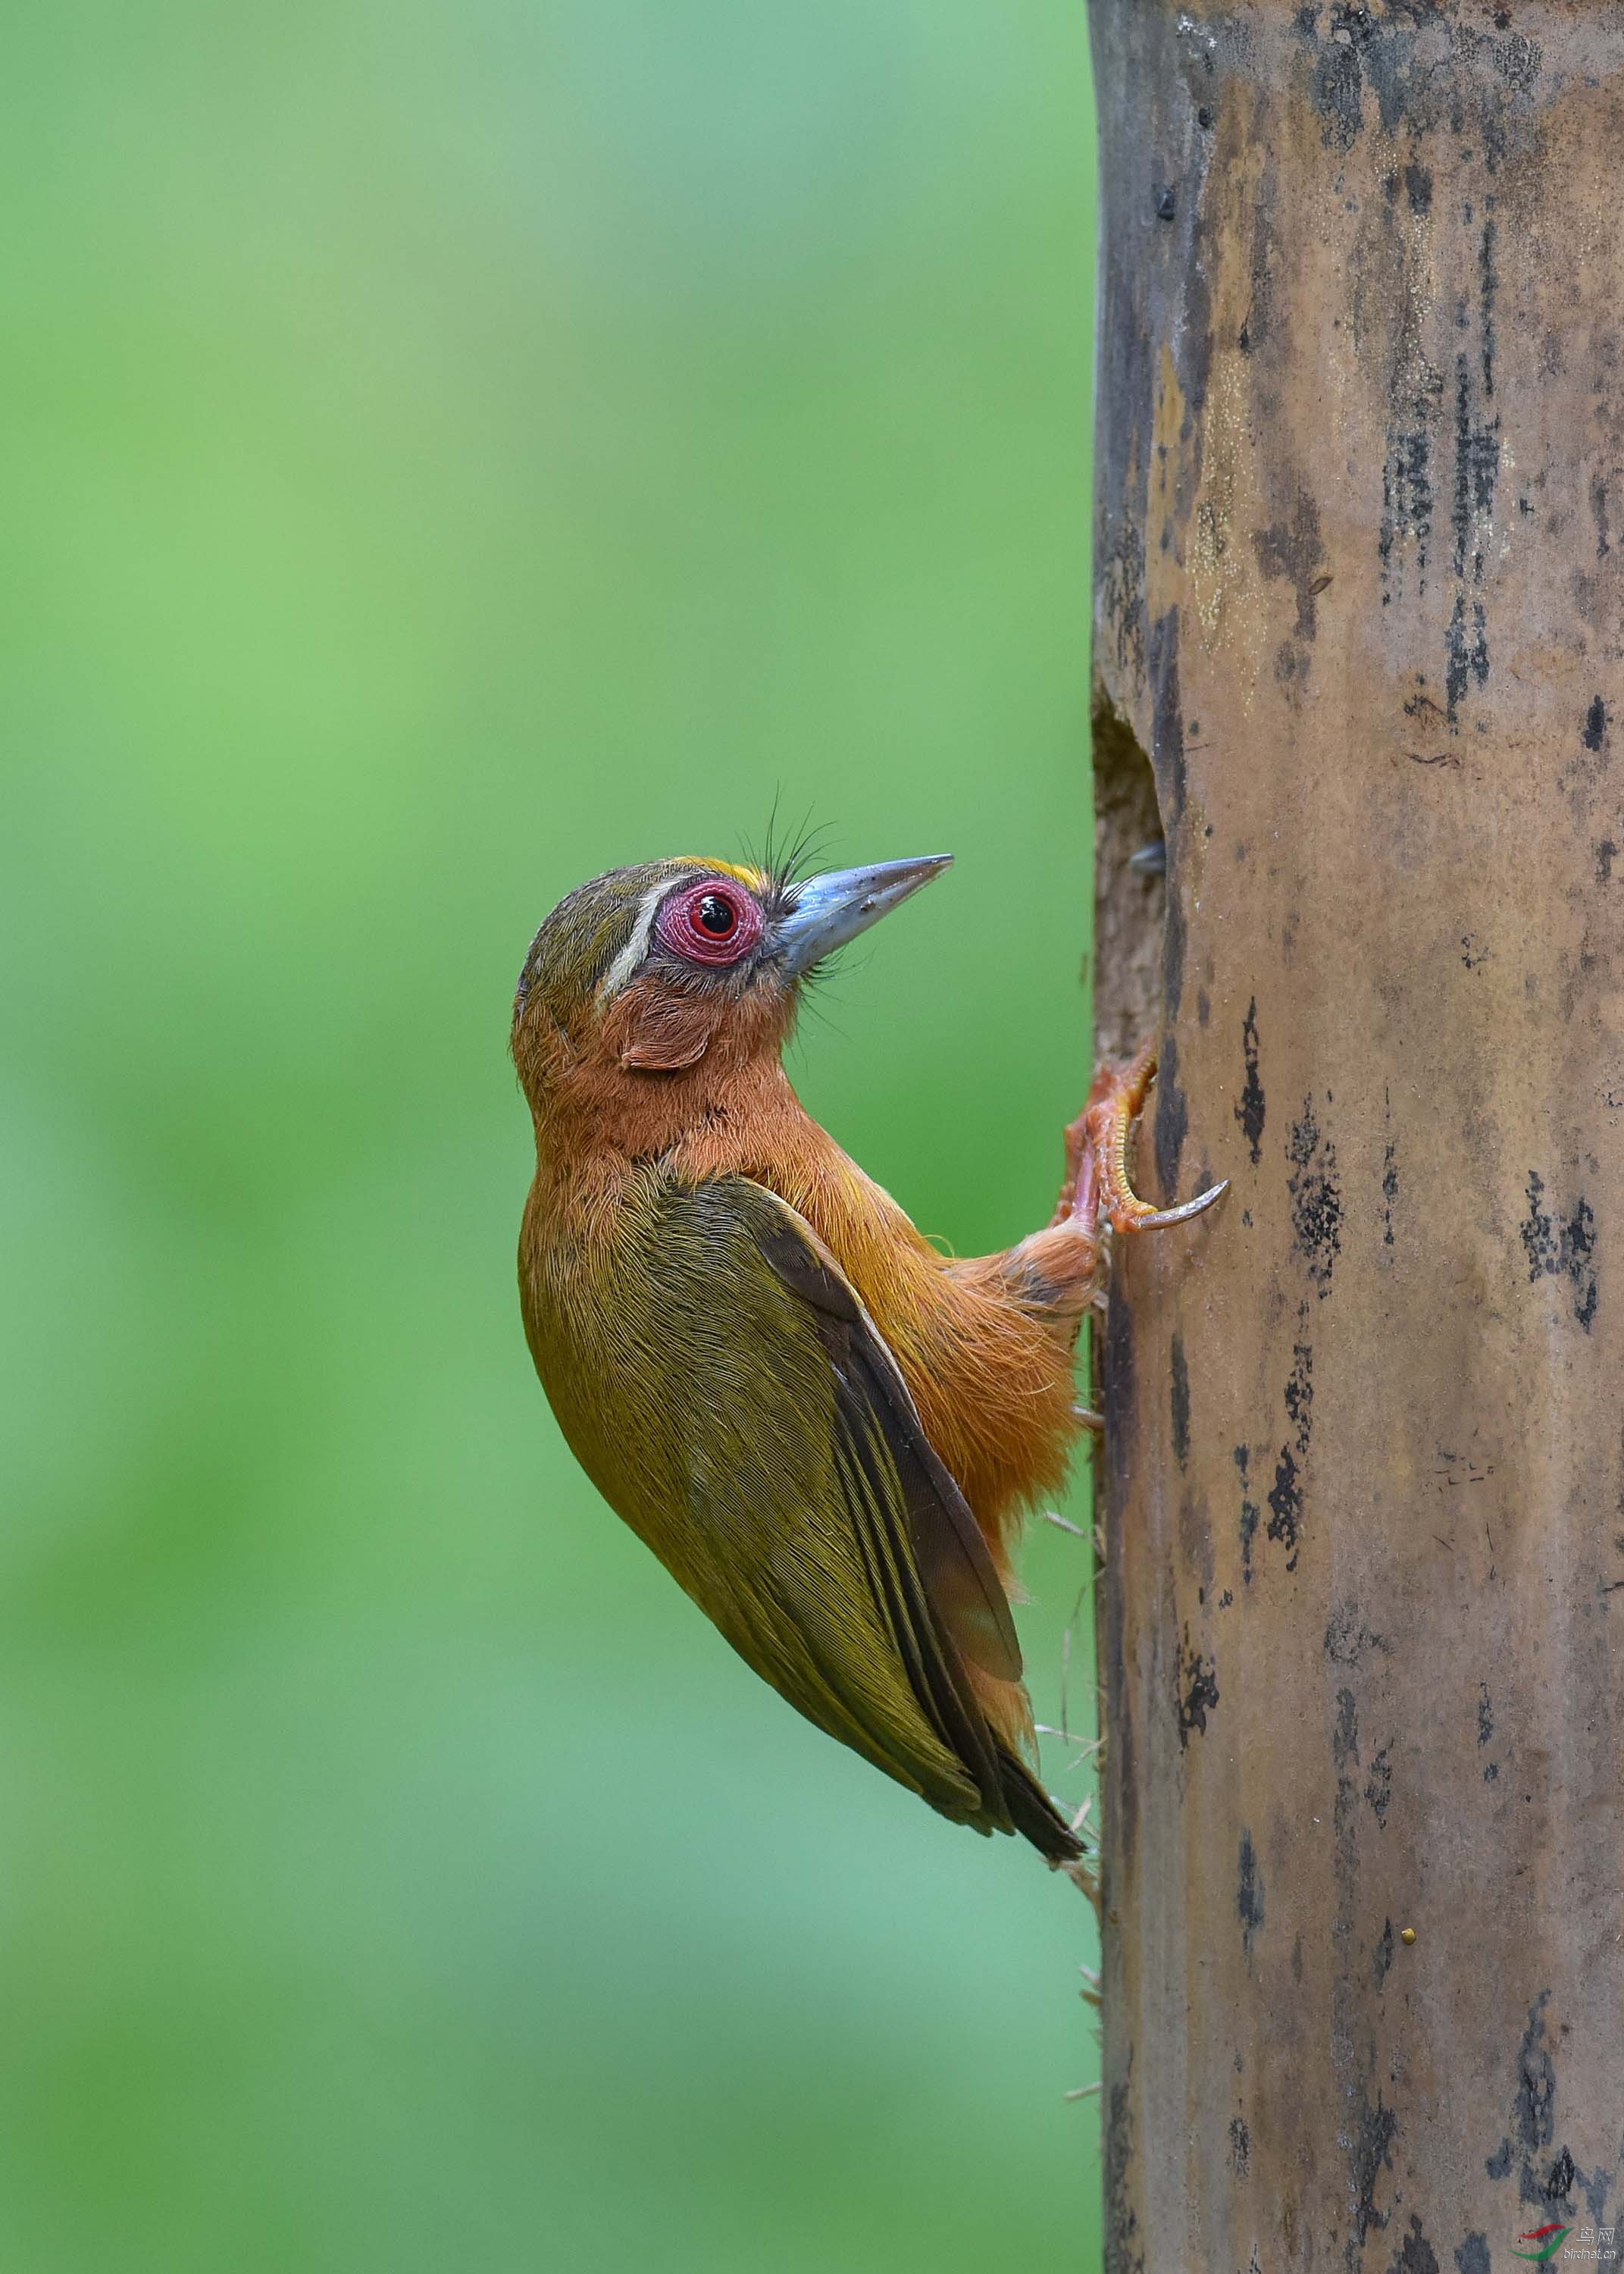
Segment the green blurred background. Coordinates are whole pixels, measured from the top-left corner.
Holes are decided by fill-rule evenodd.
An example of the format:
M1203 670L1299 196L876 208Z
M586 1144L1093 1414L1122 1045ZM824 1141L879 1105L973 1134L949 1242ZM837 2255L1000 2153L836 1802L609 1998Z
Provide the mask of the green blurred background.
M1096 2103L1062 2100L1099 2073L1076 1967L1094 1952L1086 1906L1026 1849L958 1832L803 1724L745 1670L572 1469L530 1370L512 1281L530 1133L504 1053L512 983L533 927L569 885L616 862L758 840L769 815L825 825L834 862L954 849L960 865L847 964L794 1054L808 1104L928 1227L966 1252L1002 1245L1045 1216L1086 1075L1087 439L1094 155L1082 0L282 0L86 1L12 21L4 105L7 508L0 1193L4 1312L1 2267L38 2274L883 2274L1098 2264ZM1082 1542L1040 1526L1023 1623L1041 1720L1057 1719L1063 1635L1087 1564ZM1091 1677L1073 1659L1070 1716L1092 1727ZM1050 1780L1080 1800L1084 1772L1051 1747Z

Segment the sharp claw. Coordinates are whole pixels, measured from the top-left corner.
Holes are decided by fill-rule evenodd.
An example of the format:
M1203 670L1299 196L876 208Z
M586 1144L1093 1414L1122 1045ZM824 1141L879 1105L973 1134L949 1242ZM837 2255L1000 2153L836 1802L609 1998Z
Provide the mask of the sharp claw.
M1103 1434L1105 1424L1104 1415L1081 1404L1074 1404L1071 1409L1073 1416L1086 1430L1094 1434Z
M1189 1221L1215 1203L1229 1188L1229 1180L1225 1179L1188 1201L1169 1209L1125 1216L1115 1227L1119 1230L1138 1232L1176 1225Z
M1094 1240L1101 1217L1119 1234L1155 1230L1185 1224L1214 1205L1229 1188L1227 1178L1184 1204L1157 1210L1132 1191L1128 1157L1133 1120L1142 1109L1156 1072L1154 1042L1147 1042L1129 1064L1102 1065L1096 1075L1083 1114L1066 1131L1067 1178L1055 1222L1073 1221Z

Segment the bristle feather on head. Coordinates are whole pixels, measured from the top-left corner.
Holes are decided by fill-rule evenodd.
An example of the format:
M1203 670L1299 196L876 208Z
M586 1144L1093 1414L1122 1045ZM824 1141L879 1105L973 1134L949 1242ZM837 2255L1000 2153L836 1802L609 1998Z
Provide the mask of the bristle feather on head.
M802 823L780 844L778 839L778 804L776 797L763 835L759 855L754 855L766 890L782 902L792 898L793 886L815 870L833 832L830 825L812 825L809 809Z

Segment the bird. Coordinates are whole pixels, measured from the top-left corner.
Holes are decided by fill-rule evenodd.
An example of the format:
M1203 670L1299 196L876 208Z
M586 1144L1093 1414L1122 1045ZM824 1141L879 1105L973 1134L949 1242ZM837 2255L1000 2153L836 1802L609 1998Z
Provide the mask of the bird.
M523 1216L518 1261L521 1312L535 1367L568 1445L594 1485L752 1668L814 1723L958 1824L1024 1836L1050 1864L1086 1879L1082 1841L1035 1773L1034 1723L1011 1607L1014 1551L1024 1515L1062 1486L1079 1429L1098 1420L1077 1404L1073 1349L1096 1288L1106 1227L1132 1234L1188 1221L1221 1197L1224 1185L1161 1210L1134 1193L1126 1167L1129 1131L1154 1078L1154 1048L1101 1070L1064 1140L1064 1177L1052 1220L998 1254L946 1257L803 1108L781 1064L807 985L837 952L946 870L950 855L813 874L686 856L618 868L569 892L534 935L515 991L510 1048L535 1126L536 1168Z

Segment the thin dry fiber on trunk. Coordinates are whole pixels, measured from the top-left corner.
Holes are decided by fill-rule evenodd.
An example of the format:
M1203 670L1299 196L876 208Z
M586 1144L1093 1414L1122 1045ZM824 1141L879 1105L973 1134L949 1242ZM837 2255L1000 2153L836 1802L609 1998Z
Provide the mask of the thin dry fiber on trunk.
M1605 0L1371 0L1370 5L1092 0L1103 175L1095 644L1102 813L1101 953L1143 929L1147 885L1121 864L1147 762L1169 848L1165 936L1139 1016L1161 1034L1162 1074L1139 1146L1140 1186L1168 1199L1227 1174L1227 1201L1189 1233L1118 1245L1105 1352L1108 1557L1098 1603L1106 1717L1105 2159L1110 2274L1489 2273L1559 2233L1612 2227L1624 2253L1624 1921L1620 1681L1624 1613L1624 9ZM1126 1041L1137 990L1123 960L1101 1040Z

